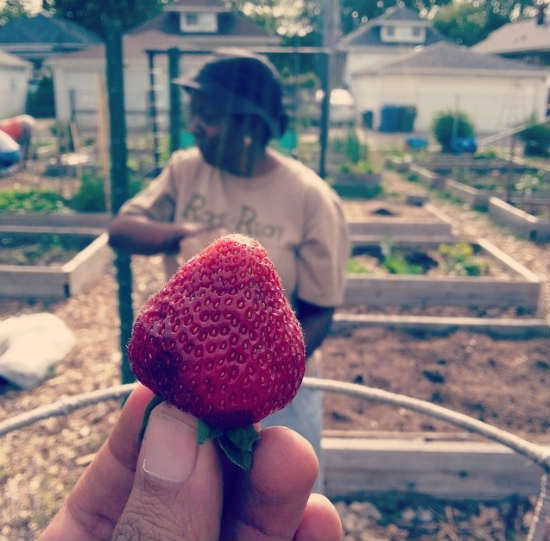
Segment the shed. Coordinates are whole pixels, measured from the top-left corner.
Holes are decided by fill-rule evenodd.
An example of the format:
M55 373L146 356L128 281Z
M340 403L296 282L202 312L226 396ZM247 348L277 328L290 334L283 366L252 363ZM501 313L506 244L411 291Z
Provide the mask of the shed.
M25 107L29 80L31 76L32 69L32 65L28 62L14 55L8 53L0 49L0 94L3 98L0 102L0 119L9 117L25 112Z

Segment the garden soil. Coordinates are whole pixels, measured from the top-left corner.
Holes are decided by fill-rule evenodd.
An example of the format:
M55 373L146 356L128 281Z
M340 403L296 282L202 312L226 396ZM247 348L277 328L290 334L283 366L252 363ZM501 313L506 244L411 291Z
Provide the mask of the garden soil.
M428 400L470 415L535 442L547 442L549 429L550 383L549 341L541 338L529 340L496 340L481 334L459 331L447 336L421 337L381 328L369 328L329 337L323 346L325 377L374 386ZM113 401L81 409L67 416L46 420L4 436L0 448L0 540L34 539L59 507L67 492L91 460L117 418L119 404ZM113 268L108 268L102 278L82 293L65 301L53 303L0 300L0 317L43 311L53 312L64 320L77 335L77 345L42 385L32 390L18 390L5 381L0 386L0 419L6 418L67 396L112 386L119 382L117 294ZM451 502L432 499L381 495L359 502L337 502L348 539L490 540L521 539L526 536L535 500L509 499L497 503ZM325 428L379 431L436 432L457 430L441 422L405 410L336 395L325 396ZM466 239L487 238L538 275L545 283L538 316L548 316L548 248L515 238L491 223L486 216L447 202L431 201L447 214ZM135 309L162 284L161 259L156 257L133 257ZM386 173L385 189L406 194L408 185L393 173Z

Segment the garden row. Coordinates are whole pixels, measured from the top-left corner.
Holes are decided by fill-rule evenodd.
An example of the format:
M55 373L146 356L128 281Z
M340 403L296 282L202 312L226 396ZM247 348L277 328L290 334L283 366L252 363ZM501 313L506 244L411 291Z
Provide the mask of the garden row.
M448 221L429 205L421 209L403 204L371 201L359 204L371 207L368 216L359 219L348 212L351 245L346 292L343 310L356 306L378 309L389 306L424 309L435 306L451 306L474 309L481 313L494 308L522 315L534 314L537 310L542 283L532 272L484 239L466 242L457 236ZM0 261L0 296L16 298L65 298L79 292L101 275L105 266L113 259L104 230L110 215L102 214L4 214L0 215L0 229L2 233L3 255ZM340 315L338 326L352 326L373 324L367 315ZM535 318L531 323L525 320L520 327L528 332L547 335L549 326ZM517 333L515 321L513 327L504 332ZM414 214L412 219L407 217L408 208ZM395 209L404 209L402 214Z
M421 181L430 188L436 190L467 204L476 210L487 211L494 221L507 227L516 234L535 242L546 242L550 240L550 224L549 207L550 197L548 171L541 169L530 169L510 163L504 165L454 157L428 162L416 162L402 158L390 158L387 162L388 166L400 172L405 173L410 181Z

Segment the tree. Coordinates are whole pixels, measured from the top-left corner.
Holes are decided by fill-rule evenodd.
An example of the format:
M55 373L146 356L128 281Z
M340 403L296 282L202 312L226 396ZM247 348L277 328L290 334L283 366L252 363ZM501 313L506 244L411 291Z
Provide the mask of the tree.
M434 26L445 36L462 45L471 46L483 40L492 32L503 25L519 18L534 15L539 4L548 4L548 0L541 2L537 0L469 0L464 2L451 4L434 9Z
M4 6L0 10L0 26L4 25L8 22L14 19L27 14L25 6L21 0L6 0Z
M43 8L61 18L73 21L95 32L101 36L105 37L105 20L120 20L122 32L134 27L158 14L167 0L149 0L145 1L135 0L121 0L117 2L113 0L84 1L78 0L43 0Z

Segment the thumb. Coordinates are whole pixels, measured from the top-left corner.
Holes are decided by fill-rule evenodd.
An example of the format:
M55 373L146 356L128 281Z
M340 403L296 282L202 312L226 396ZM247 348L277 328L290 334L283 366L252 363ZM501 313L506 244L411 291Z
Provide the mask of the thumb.
M151 413L138 459L133 486L125 507L114 529L112 540L145 540L154 541L187 540L194 541L218 539L220 527L222 504L222 475L218 456L212 442L207 442L199 446L197 442L197 421L194 417L162 402Z

